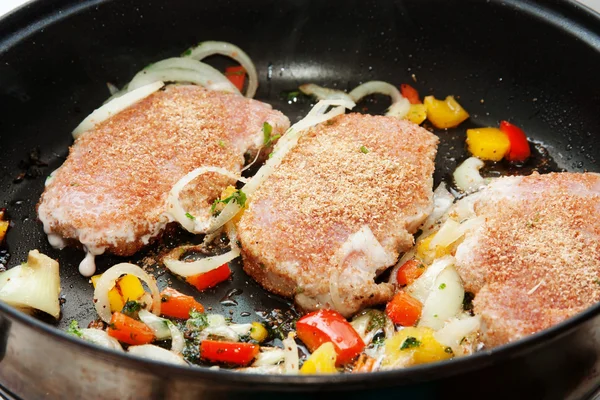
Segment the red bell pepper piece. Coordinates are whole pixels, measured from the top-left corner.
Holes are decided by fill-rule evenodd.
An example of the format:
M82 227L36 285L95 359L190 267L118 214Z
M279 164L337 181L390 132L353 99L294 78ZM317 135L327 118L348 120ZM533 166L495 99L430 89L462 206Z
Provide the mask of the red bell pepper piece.
M320 310L308 314L299 319L296 324L298 338L313 352L323 343L330 342L334 345L337 355L336 365L343 365L349 362L362 352L365 346L364 342L355 330L339 312L332 310Z
M400 292L396 293L390 302L386 305L386 313L391 320L396 324L404 326L414 326L421 316L422 305L419 301L401 290Z
M107 332L108 335L124 343L132 345L139 345L151 343L155 338L153 331L145 324L119 312L113 313Z
M506 121L501 121L500 126L500 130L506 134L510 143L510 149L505 158L510 161L515 162L524 162L531 154L529 144L526 136L522 129Z
M241 366L245 366L251 363L254 358L258 355L260 347L256 344L239 342L228 342L208 340L203 340L200 345L200 354L202 359L212 362L219 363L232 364Z
M224 264L219 267L210 271L201 274L190 276L186 278L186 282L196 287L200 291L213 287L227 279L231 276L231 271L228 264Z
M203 306L199 303L191 296L185 295L174 289L170 288L166 288L161 293L161 314L170 317L184 319L188 319L190 311L194 309L199 312L203 312L204 310Z
M238 88L238 90L242 91L244 87L246 75L245 69L241 66L235 66L233 67L227 67L225 71L225 76L229 79L232 84Z
M425 269L425 265L421 262L415 259L406 261L398 270L397 275L397 283L402 286L409 285L411 284L424 273Z
M422 103L419 97L418 91L414 88L411 86L407 84L401 84L400 86L400 90L403 97L407 98L411 104L420 104Z

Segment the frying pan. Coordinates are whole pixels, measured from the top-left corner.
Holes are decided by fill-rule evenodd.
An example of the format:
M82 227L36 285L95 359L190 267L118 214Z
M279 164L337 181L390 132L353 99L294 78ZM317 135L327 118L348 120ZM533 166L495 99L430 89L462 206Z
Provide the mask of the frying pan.
M74 318L84 325L95 318L90 283L76 271L83 251L71 248L59 251L50 247L36 218L35 206L43 189L44 178L64 161L71 141L70 131L108 96L106 81L121 86L149 62L176 55L201 40L224 40L237 44L254 59L261 78L257 98L272 104L295 121L308 111L309 102L290 103L284 93L307 81L347 90L362 82L375 79L396 83L410 82L424 94L433 93L439 98L453 93L471 114L471 120L457 129L437 132L441 139L435 181L447 177L464 156L464 129L473 126L496 126L501 118L520 124L531 139L548 150L548 157L535 158L527 168L540 170L599 171L596 161L600 156L600 17L572 1L421 0L371 1L348 0L232 1L184 1L37 0L2 19L0 25L0 207L6 207L12 222L7 241L11 267L26 259L27 250L36 248L60 261L63 302L60 322L41 321L0 304L0 380L6 397L19 398L177 398L259 396L263 398L312 396L329 397L328 391L343 391L345 399L387 396L428 399L445 396L471 398L579 399L591 397L600 384L600 308L599 304L553 328L520 341L461 359L386 373L325 376L263 376L200 368L183 368L116 354L74 339L60 331ZM257 319L256 312L291 308L286 300L266 293L235 264L233 280L199 295L175 279L174 287L193 295L204 304L241 322ZM123 260L105 255L97 260L100 270ZM222 301L233 289L241 289L242 293L231 297L237 304ZM135 261L153 253L151 249L129 260ZM164 287L167 274L159 276L159 285ZM188 236L175 235L173 240L190 240Z

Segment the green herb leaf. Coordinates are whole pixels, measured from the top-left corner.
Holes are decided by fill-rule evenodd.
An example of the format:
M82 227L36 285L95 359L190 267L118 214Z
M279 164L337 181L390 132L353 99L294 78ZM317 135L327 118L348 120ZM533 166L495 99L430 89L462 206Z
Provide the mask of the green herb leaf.
M422 343L414 337L410 336L405 339L400 348L400 350L402 350L419 347Z
M69 328L67 329L67 333L81 338L83 334L78 325L78 321L76 320L72 320L69 325Z
M192 53L192 49L190 48L188 49L181 54L182 57L186 56L190 56Z
M130 300L126 302L121 312L126 315L132 318L137 319L138 317L138 312L142 309L142 305L139 302Z
M365 154L369 153L369 149L368 148L367 149L364 145L360 147L360 151Z
M188 219L193 220L195 220L195 217L191 214L188 212L186 212L185 215Z
M227 146L226 145L225 141L221 140L219 140L218 145L223 148Z
M290 101L294 101L300 94L300 92L298 91L292 91L287 93L287 100Z
M202 330L209 326L206 314L199 312L193 308L190 312L190 317L186 323L186 329L197 331L198 330Z
M217 206L220 203L227 204L232 201L238 204L241 208L245 206L247 199L246 195L241 189L237 189L233 194L228 197L224 199L215 199L211 207L211 213L214 214Z
M439 285L439 289L442 290L446 288L446 284L444 283L443 283Z
M385 325L386 321L386 317L384 313L380 311L376 310L370 310L369 313L371 314L371 318L368 324L367 325L367 331L370 331L382 329Z
M263 127L263 144L265 147L269 147L273 142L274 141L278 139L278 138L282 136L280 134L271 136L273 128L272 127L268 122L264 122Z

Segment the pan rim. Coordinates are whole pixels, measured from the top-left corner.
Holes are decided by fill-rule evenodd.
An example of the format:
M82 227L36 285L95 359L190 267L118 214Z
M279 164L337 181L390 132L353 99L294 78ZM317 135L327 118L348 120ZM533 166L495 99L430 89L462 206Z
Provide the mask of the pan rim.
M456 375L527 352L534 348L559 339L580 325L600 314L600 303L550 328L511 343L465 357L441 362L416 366L404 369L361 374L319 375L310 376L290 375L246 374L228 370L212 370L208 368L179 366L141 358L103 348L76 338L59 329L0 302L0 318L9 318L69 345L75 345L77 350L131 368L144 369L150 373L159 372L163 379L174 377L188 379L203 378L222 385L240 384L257 387L263 390L314 390L316 386L323 390L338 390L342 384L346 388L380 383L386 386L419 382ZM0 56L15 45L25 39L33 32L96 5L109 3L114 0L31 0L0 18ZM545 2L541 0L504 0L506 5L538 17L573 34L600 52L600 15L575 0ZM559 15L565 16L561 23L555 19ZM36 11L34 6L43 5L41 12ZM588 38L581 37L587 32L594 32ZM501 0L492 0L497 4Z

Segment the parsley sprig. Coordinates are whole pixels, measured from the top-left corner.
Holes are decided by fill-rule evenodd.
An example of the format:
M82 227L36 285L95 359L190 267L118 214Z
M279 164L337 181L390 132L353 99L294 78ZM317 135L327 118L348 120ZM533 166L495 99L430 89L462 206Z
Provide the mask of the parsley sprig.
M268 122L264 122L263 127L263 144L265 147L269 147L273 142L274 141L281 137L280 133L276 135L271 135L272 133L273 128L272 127Z
M244 207L246 202L247 198L246 194L240 189L238 189L231 195L224 199L215 199L211 207L211 213L214 214L217 206L220 203L227 204L232 201L236 203L241 207Z

